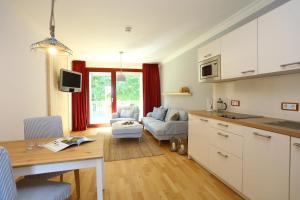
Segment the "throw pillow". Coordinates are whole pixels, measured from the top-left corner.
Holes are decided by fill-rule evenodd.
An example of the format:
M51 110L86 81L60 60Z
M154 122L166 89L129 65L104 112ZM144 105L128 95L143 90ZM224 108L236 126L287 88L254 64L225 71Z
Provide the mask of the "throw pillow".
M156 120L156 117L159 111L159 108L155 107L154 106L152 113L151 112L151 117L155 118Z
M169 108L166 115L165 120L166 122L171 121L171 117L176 113L178 113L178 110L173 108Z
M133 115L133 110L122 109L120 113L120 117L123 118L131 118Z
M166 115L167 111L167 109L162 107L158 108L154 107L152 115L152 117L158 120L159 120L163 121Z
M177 113L179 112L175 113L171 116L170 121L178 121L179 117L179 113Z

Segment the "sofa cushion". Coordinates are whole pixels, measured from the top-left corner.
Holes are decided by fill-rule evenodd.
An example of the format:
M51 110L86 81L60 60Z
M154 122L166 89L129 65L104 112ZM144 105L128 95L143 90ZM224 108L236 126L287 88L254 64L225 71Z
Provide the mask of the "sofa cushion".
M157 120L151 117L143 117L142 120L143 124L146 125L147 125L154 121L158 121Z
M164 120L168 109L166 108L161 107L159 108L154 107L153 112L151 116L156 119L159 120L163 121Z
M154 121L150 121L148 124L148 126L150 130L150 132L156 135L165 135L166 129L167 127L166 124L167 126L166 122L159 120L152 120Z

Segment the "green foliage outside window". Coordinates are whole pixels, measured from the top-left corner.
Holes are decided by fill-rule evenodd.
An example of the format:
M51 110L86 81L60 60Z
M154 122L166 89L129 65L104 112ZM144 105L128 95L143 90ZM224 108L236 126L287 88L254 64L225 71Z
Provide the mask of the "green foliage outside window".
M124 73L126 77L126 82L117 82L116 91L117 89L117 100L121 100L126 101L126 100L137 101L140 99L140 78L141 74L138 74ZM91 82L92 94L91 92L92 101L103 101L111 97L111 93L105 95L105 87L111 85L111 77L109 76L105 76L93 75L95 76L91 76Z
M105 95L105 86L110 86L111 84L111 77L109 76L101 76L95 75L90 78L92 78L91 82L92 94L91 92L92 101L102 101L111 96L109 95L107 98Z
M126 78L126 82L117 82L117 88L116 86L117 94L117 100L121 100L126 101L130 100L133 101L138 101L140 98L140 76L142 75L138 74L127 74L125 73Z

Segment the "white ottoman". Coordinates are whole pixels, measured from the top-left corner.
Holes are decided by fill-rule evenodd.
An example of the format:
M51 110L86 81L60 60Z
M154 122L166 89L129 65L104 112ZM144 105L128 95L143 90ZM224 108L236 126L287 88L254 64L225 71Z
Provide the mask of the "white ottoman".
M134 122L132 125L123 125L124 122L127 122L125 121L120 121L118 122L114 122L112 125L112 137L115 138L138 138L140 139L142 135L143 131L143 125L142 125L135 121Z

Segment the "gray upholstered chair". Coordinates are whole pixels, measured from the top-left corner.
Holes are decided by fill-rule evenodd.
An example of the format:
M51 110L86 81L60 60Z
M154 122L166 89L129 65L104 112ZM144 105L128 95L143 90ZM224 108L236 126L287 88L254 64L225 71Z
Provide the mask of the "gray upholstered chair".
M69 198L71 194L71 187L69 183L54 182L50 181L42 180L28 180L24 179L20 181L16 184L15 181L11 164L7 151L2 147L0 147L0 199L3 200L34 200L64 200Z
M116 113L112 113L112 119L110 121L111 124L118 121L131 120L135 121L139 121L139 107L133 104L130 104L132 105L120 107Z
M33 139L46 138L52 138L63 137L63 133L62 120L60 116L46 116L48 117L43 117L29 118L24 120L24 134L25 140ZM26 176L25 179L49 179L58 176L60 176L60 180L63 181L63 174L69 171L62 171L60 172L56 172L43 174L33 175ZM79 169L75 170L74 171L76 186L76 191L78 199L80 198L80 186Z

